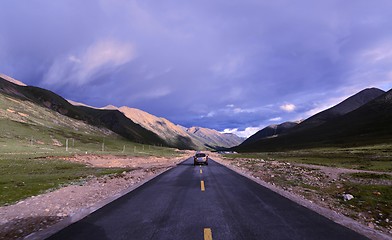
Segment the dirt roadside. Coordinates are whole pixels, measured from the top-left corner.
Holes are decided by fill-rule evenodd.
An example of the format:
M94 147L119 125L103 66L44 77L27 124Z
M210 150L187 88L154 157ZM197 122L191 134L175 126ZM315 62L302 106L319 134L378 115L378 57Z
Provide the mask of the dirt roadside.
M84 211L110 199L114 196L118 196L139 185L145 181L171 168L191 155L191 153L187 153L179 157L173 158L141 157L134 157L107 155L102 156L92 155L78 155L71 157L63 158L65 160L82 163L95 167L111 167L133 169L120 174L97 177L92 176L80 182L67 186L61 188L57 190L36 196L29 197L13 205L0 207L0 240L17 239L22 239L32 233L44 230L53 225L58 223L66 218L74 217Z
M392 240L392 226L384 227L379 226L374 218L369 217L365 214L359 213L340 204L336 197L332 197L312 189L313 187L323 189L332 183L338 185L348 179L346 173L363 172L367 172L358 170L324 167L310 165L292 164L279 161L268 161L260 160L255 164L254 159L230 159L224 158L219 154L211 154L212 159L223 165L260 184L295 202L312 210L338 223L362 234L372 239L381 240ZM294 186L287 184L288 181L299 181L301 184ZM311 186L312 188L305 187L303 186Z
M57 190L40 195L28 198L13 205L0 207L0 239L20 239L34 232L43 231L65 219L72 218L84 211L117 196L174 166L193 154L187 152L184 156L173 158L161 158L151 157L145 158L108 155L103 156L89 155L79 155L63 159L69 161L78 162L97 167L121 167L133 170L120 174L102 177L91 177L82 182L67 186ZM324 168L317 168L317 166L303 165L296 165L274 161L266 161L255 168L245 161L233 161L222 158L217 154L211 154L212 159L248 177L262 185L267 187L283 196L292 200L329 218L336 222L355 230L373 239L392 239L391 229L381 228L372 220L363 216L355 221L351 218L347 217L353 214L351 210L336 205L336 200L332 199L300 186L286 186L279 183L279 174L294 177L304 183L322 186L331 182L338 182L341 175L348 172L344 169Z

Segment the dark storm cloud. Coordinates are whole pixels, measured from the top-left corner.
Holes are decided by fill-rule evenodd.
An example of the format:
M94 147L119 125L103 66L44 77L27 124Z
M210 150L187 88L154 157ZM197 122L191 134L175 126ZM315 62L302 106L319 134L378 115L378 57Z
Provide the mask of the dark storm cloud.
M116 0L82 1L70 0L64 1L32 0L21 3L17 1L5 0L0 3L4 20L0 22L0 71L32 85L38 85L55 91L67 98L95 106L114 105L136 107L186 126L195 125L229 131L250 131L269 124L303 118L332 105L365 87L374 86L386 89L391 87L392 39L392 27L391 2L387 0L379 1L256 1L252 0L238 1L134 1Z

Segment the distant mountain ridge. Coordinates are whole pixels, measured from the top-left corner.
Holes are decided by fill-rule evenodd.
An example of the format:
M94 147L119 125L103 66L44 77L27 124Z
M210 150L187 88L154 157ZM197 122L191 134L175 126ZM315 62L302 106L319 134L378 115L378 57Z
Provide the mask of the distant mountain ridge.
M211 148L218 149L223 147L224 148L229 148L233 146L235 146L243 142L245 140L241 138L234 134L226 133L221 133L215 130L206 128L196 127L191 127L186 130L187 132L200 141L205 143L205 145Z
M160 118L148 113L141 110L135 108L131 108L125 106L118 108L124 115L140 125L145 128L155 133L168 143L168 145L183 148L190 148L195 149L202 148L203 144L198 142L195 143L186 132L180 127L176 125L164 118Z
M141 143L163 145L183 149L200 149L222 147L226 148L236 146L244 140L234 135L229 135L220 133L214 130L201 128L203 132L208 133L203 135L195 134L188 131L188 129L173 123L164 118L160 118L138 109L126 107L118 108L112 105L101 108L94 107L81 103L70 100L66 100L60 96L48 90L37 87L28 86L21 82L5 75L0 75L0 92L20 99L30 101L69 117L80 120L97 127L104 127L132 141Z
M246 145L241 145L235 148L238 151L272 151L290 149L308 148L317 147L333 147L360 146L372 144L388 143L392 141L392 90L385 92L381 90L372 88L373 89L366 89L340 103L334 107L313 116L303 122L286 133L274 138L265 138ZM322 119L324 122L311 126L314 119ZM338 113L340 114L330 114L331 109ZM304 127L300 126L305 123L308 124ZM349 107L354 108L351 112L348 106ZM329 116L324 119L324 115Z
M243 140L243 139L233 134L224 134L212 129L197 127L188 128L175 124L164 118L155 116L139 109L131 108L123 106L124 107L117 108L133 121L139 124L150 131L154 132L167 142L170 146L187 146L196 149L203 149L207 147L212 149L221 148L228 148L239 145Z

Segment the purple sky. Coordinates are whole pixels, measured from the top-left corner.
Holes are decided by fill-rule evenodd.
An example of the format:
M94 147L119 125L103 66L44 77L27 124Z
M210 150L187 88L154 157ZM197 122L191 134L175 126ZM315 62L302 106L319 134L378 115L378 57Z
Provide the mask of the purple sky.
M199 126L246 135L268 125L305 118L324 109L365 88L374 86L386 90L392 89L392 0L349 0L343 1L327 0L323 1L301 0L203 0L193 1L173 0L169 1L133 0L32 0L25 1L2 0L0 6L2 17L0 24L0 72L32 85L48 88L68 99L99 107L110 104L138 108L188 127Z

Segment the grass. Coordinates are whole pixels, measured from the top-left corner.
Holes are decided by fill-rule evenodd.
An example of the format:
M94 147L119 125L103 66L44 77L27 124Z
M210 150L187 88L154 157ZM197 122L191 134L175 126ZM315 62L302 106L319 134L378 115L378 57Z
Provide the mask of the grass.
M91 175L97 176L120 173L124 171L124 169L117 168L109 169L88 167L82 164L73 163L61 160L23 159L25 158L14 158L10 159L1 159L0 164L0 187L1 191L0 198L0 205L10 204L24 198L42 193L50 189L55 189L61 186L77 182L82 180Z
M365 173L353 173L349 175L355 178L371 179L382 180L392 180L392 175L387 174L383 174Z
M97 176L122 172L125 169L92 168L81 164L73 163L61 160L42 160L46 157L51 156L51 159L63 156L71 156L77 154L87 154L103 155L108 154L115 155L138 156L149 156L172 157L180 155L174 149L162 147L145 145L135 143L119 138L111 138L107 137L83 135L83 138L79 138L74 141L69 140L69 148L67 152L64 146L58 147L45 142L40 138L41 143L30 144L30 141L26 139L7 139L1 138L0 147L0 205L10 204L27 197L42 193L51 189L55 189L61 186L74 183L76 181L80 181L91 175ZM104 141L104 151L102 151L102 144Z
M379 171L392 171L392 145L377 145L358 148L326 148L312 149L296 150L281 152L242 153L225 155L228 158L251 158L269 160L280 160L289 162L318 165L333 167L350 168L355 169Z
M375 219L376 223L382 226L388 226L390 225L389 221L392 217L392 206L391 202L392 196L392 187L384 185L365 185L349 183L346 183L345 187L345 191L353 195L354 199L342 203L356 209L367 214L369 218Z
M307 182L302 182L300 176L296 179L289 179L285 174L279 173L279 169L275 170L270 170L275 174L274 178L268 179L275 184L284 187L300 187L305 190L301 194L311 199L306 190L316 193L319 197L328 196L338 208L352 209L348 213L353 219L365 219L365 223L372 222L387 229L391 229L392 211L392 188L388 181L392 180L392 175L385 173L352 173L345 175L345 178L336 182L326 182L320 186ZM262 159L266 161L281 161L295 163L309 164L363 170L367 170L383 172L392 172L392 145L384 144L364 147L348 148L330 148L308 149L291 151L279 152L245 153L225 155L225 157L238 163L250 169L254 169L253 165ZM342 197L342 193L348 193L353 195L354 199L345 202ZM358 181L358 179L372 180L370 181ZM265 168L261 171L267 171ZM306 177L306 173L302 173Z

